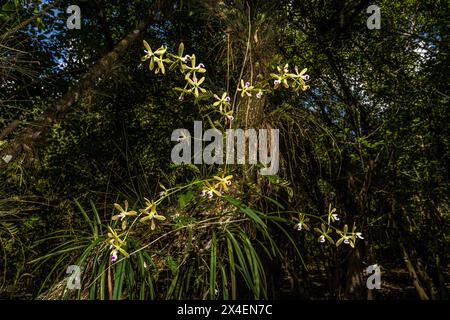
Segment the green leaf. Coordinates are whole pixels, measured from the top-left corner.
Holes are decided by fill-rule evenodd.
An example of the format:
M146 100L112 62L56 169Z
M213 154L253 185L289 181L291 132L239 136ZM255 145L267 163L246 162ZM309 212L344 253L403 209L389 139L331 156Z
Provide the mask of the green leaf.
M97 229L93 222L89 217L84 209L81 205L77 200L74 200L75 203L79 209L83 216L85 220L88 224L90 227L92 231L92 233L95 237L97 234Z
M233 246L229 237L227 239L228 257L228 261L230 270L231 286L232 298L234 301L237 297L236 290L236 268L235 264Z
M244 213L252 220L264 229L266 229L266 225L260 217L257 212L253 210L246 205L244 204L240 201L234 198L224 194L223 198L235 206L240 209L240 211Z
M211 247L210 268L210 280L209 284L210 298L211 300L215 299L215 295L216 277L217 269L217 245L216 236L214 232L213 233L213 234L211 242Z
M187 193L182 194L178 196L178 204L180 208L181 209L185 208L193 198L194 194L192 191L188 191Z
M166 260L166 263L170 270L174 273L176 272L178 268L178 264L172 256L167 256L165 260Z
M180 43L178 50L178 56L182 57L181 56L183 55L184 49L184 44L182 43Z
M264 196L264 198L265 198L274 204L279 208L283 210L285 210L285 207L280 203L276 200L267 196Z

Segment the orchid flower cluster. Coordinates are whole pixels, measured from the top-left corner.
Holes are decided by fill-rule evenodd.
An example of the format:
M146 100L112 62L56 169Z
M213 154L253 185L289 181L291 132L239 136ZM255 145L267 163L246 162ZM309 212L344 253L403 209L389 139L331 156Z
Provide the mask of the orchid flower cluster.
M120 229L116 229L112 226L108 226L108 230L106 242L109 246L110 254L110 261L113 262L117 261L120 252L126 259L130 255L125 251L126 239L131 227L136 223L150 223L150 231L156 230L157 222L162 222L166 220L165 216L158 213L157 206L166 198L190 186L181 186L168 189L161 184L160 185L163 190L159 194L160 198L156 201L145 198L145 207L138 210L139 212L133 210L129 210L129 202L125 199L123 208L119 203L114 203L114 209L118 212L111 217L112 221L121 221ZM212 179L208 179L196 182L202 184L200 196L211 198L215 195L221 197L223 193L228 191L232 183L233 176L223 173L214 175ZM131 226L129 223L129 218L133 219Z
M176 54L168 53L166 46L162 46L153 52L149 44L144 39L145 54L140 61L145 61L149 60L149 68L151 71L155 70L155 74L161 73L165 75L165 63L170 64L169 71L177 68L184 76L186 83L184 87L176 87L175 90L181 92L179 98L180 102L184 100L185 95L193 95L196 99L203 94L211 96L215 99L211 107L230 122L234 120L232 104L230 96L228 92L224 92L220 94L208 92L203 86L206 78L202 75L207 71L203 63L197 63L195 54L189 55L184 53L184 44L180 43ZM309 79L309 75L306 74L306 68L299 72L298 66L294 68L295 73L289 72L289 67L287 63L283 68L277 67L278 73L269 75L274 79L274 89L278 89L281 85L286 88L292 87L295 92L304 91L310 87L306 83ZM240 79L240 84L237 89L241 98L250 98L255 97L260 100L265 92L271 92L271 89L263 89L268 87L263 81L256 84Z
M167 53L167 46L161 46L157 51L153 52L149 44L144 39L143 43L145 48L145 54L141 59L141 61L145 61L150 60L149 65L149 69L151 72L154 68L157 75L161 70L161 74L165 74L165 68L164 63L170 63L169 71L178 67L180 71L184 76L187 82L184 88L176 88L176 90L182 92L179 99L183 100L185 94L191 94L198 98L200 93L204 93L207 91L201 86L205 79L206 78L200 75L206 72L205 66L201 63L197 64L195 54L191 55L184 55L184 45L182 42L179 46L177 54Z
M107 239L106 241L108 245L109 243L109 249L112 250L110 254L110 255L111 262L115 262L118 258L118 253L121 253L126 257L130 256L129 255L123 248L125 244L125 240L121 238L125 235L122 233L123 234L118 234L114 229L109 226L108 227Z
M144 222L149 221L152 232L156 227L155 220L162 221L166 220L165 216L158 214L156 208L157 202L148 200L148 199L144 197L146 206L143 209L139 209L140 214L133 210L128 211L129 204L126 199L123 207L117 203L114 204L115 210L117 210L118 214L112 216L112 221L121 221L121 229L117 230L110 226L108 226L107 240L106 241L109 245L111 262L117 261L119 252L126 257L130 256L124 249L129 230L126 231L128 224L128 217L136 217L133 223L135 223L138 217L140 222Z
M217 94L212 95L217 101L214 102L212 106L215 108L218 108L219 113L223 116L227 118L230 122L234 120L233 113L233 112L230 108L231 104L230 102L231 98L229 97L227 92L224 92L220 98Z
M206 197L211 198L215 195L219 197L223 196L222 195L222 192L227 192L229 187L232 183L231 179L234 177L230 175L225 176L225 174L221 174L221 176L215 176L213 177L214 181L218 181L217 182L212 184L208 181L205 181L203 188L201 192L201 196L203 197L208 196Z
M300 72L297 66L294 67L295 73L291 73L289 69L289 65L287 64L282 68L277 66L278 73L273 73L269 75L274 79L274 90L282 86L286 88L292 87L297 94L300 90L305 91L311 87L305 83L311 78L306 74L307 68L302 69Z
M322 217L318 219L322 221L320 228L314 228L315 232L319 233L318 242L325 243L327 240L331 243L339 246L343 243L350 246L354 248L357 239L364 239L361 232L356 232L356 227L354 224L351 232L348 231L348 226L349 225L345 224L342 230L341 230L331 224L341 220L336 212L336 208L331 208L331 204L329 207L327 219L326 224ZM310 229L309 224L308 226L310 220L307 214L299 213L298 218L294 218L295 223L294 227L297 231L308 230ZM331 236L330 236L333 232L333 230L341 237L335 242Z

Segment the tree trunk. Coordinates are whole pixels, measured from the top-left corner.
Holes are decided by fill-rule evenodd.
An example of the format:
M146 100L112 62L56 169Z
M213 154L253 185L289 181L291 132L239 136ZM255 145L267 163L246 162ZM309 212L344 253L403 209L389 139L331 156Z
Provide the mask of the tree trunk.
M418 295L421 300L429 300L429 298L420 282L414 267L411 261L410 260L406 250L404 246L402 244L401 247L402 248L404 261L409 273L414 286Z

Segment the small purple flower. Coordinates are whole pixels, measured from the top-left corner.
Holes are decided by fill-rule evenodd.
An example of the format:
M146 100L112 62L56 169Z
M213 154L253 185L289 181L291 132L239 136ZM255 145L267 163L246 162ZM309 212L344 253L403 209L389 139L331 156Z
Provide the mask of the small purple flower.
M350 242L348 238L344 238L346 239L343 241L345 244L349 244Z
M228 180L226 183L229 187L232 183L232 182Z
M357 232L356 235L359 239L364 239L364 237L362 237L362 233L361 232Z
M111 262L113 262L117 261L118 257L117 250L113 250L111 253Z
M256 95L256 96L259 100L262 96L262 92L260 90Z
M274 81L274 85L279 85L281 82L281 80L277 79Z
M213 196L213 191L209 191L208 194L208 198L212 198Z
M301 231L302 229L302 223L298 223L297 226L297 231Z
M231 99L228 95L225 99L226 102L230 102Z
M285 68L284 66L284 71L285 73L289 72L289 70L287 66Z
M227 117L230 122L234 120L234 117L231 115L227 115Z
M250 82L246 82L245 85L245 87L249 87L250 86Z
M202 190L200 194L201 197L204 197L206 194L205 190Z
M185 55L182 59L183 62L186 62L191 60L191 56L189 55Z
M321 239L319 241L321 242L319 243L323 243L327 240L325 240L325 236L323 235L321 235L319 239Z
M307 81L308 79L309 81L310 76L307 74L301 76L302 79Z
M205 68L204 64L202 63L201 63L196 67L199 68Z
M340 219L337 214L332 214L332 216L335 221L339 221Z

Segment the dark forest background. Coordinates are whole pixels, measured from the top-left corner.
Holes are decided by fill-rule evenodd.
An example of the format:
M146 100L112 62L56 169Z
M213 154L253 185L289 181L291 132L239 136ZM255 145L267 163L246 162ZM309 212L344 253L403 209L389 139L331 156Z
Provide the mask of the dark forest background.
M0 8L0 243L0 297L4 299L200 299L263 298L316 299L447 299L450 286L450 245L449 184L450 179L449 40L450 2L446 0L346 1L332 0L284 1L242 0L230 1L175 1L141 0L46 1L2 0ZM214 92L233 91L241 78L265 77L286 64L308 69L310 89L302 91L277 90L258 99L238 98L251 114L245 123L243 114L235 114L235 126L280 129L280 169L277 176L260 176L255 166L235 166L229 196L208 201L198 195L197 182L216 173L219 166L197 165L174 165L170 160L172 130L179 128L192 129L193 121L207 118L203 99L185 98L182 102L173 87L183 86L183 78L175 72L155 75L141 59L144 51L143 39L155 50L163 44L174 54L183 41L186 53L192 53L207 67L205 85ZM168 218L154 229L138 226L127 239L126 250L137 253L111 266L107 229L116 204L127 200L136 211L145 204L144 198L157 199L162 184L166 188L190 186L158 203L158 211ZM352 247L318 242L320 223L312 217L326 217L331 207L348 226L355 225L364 237ZM66 286L66 267L73 264L82 266L82 289L70 291ZM367 290L365 269L375 263L381 267L381 290ZM66 8L73 3L81 7L81 29L68 30ZM375 3L381 10L381 29L368 29L366 8ZM310 230L296 231L297 212L311 215ZM234 223L212 223L216 217L220 222L236 219Z

